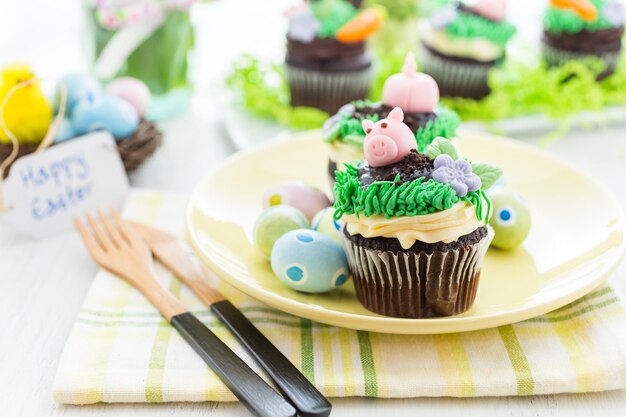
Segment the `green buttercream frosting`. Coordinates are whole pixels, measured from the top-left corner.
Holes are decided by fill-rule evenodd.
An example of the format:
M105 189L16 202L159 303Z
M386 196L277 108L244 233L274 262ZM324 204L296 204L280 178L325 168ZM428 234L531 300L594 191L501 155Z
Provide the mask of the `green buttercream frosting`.
M334 215L336 219L341 218L344 214L369 217L375 215L381 215L387 218L422 215L449 209L456 203L463 201L476 206L476 213L479 219L486 218L483 214L483 203L487 208L486 219L490 214L490 203L483 191L469 192L465 197L458 197L453 188L446 184L422 178L412 181L401 183L398 176L395 181L376 181L365 188L359 183L357 166L352 164L346 164L346 171L337 171L334 190L335 202L334 206L335 210Z
M334 37L337 31L357 14L357 9L350 3L345 0L319 0L311 3L311 9L314 15L318 20L320 24L317 34L319 38L330 38Z
M544 28L549 32L558 34L563 32L570 33L576 33L585 30L592 31L616 27L612 24L603 16L602 10L607 0L590 0L594 5L598 11L598 18L590 22L583 20L575 11L551 7L548 8L543 18Z
M446 25L445 31L452 36L464 38L483 38L488 40L503 48L509 40L516 32L516 28L511 23L504 21L497 22L475 15L458 11L455 19Z
M456 136L456 131L460 123L460 118L455 112L444 106L440 105L436 111L438 115L436 119L428 121L425 125L420 127L416 133L416 140L419 151L423 151L436 137L452 138ZM362 147L365 135L362 125L363 118L355 118L349 113L339 114L340 118L332 129L327 132L324 138L325 141L330 143L338 141L350 144L356 147ZM356 108L374 105L369 101L359 101L353 103ZM375 122L379 120L378 115L375 114L365 117Z

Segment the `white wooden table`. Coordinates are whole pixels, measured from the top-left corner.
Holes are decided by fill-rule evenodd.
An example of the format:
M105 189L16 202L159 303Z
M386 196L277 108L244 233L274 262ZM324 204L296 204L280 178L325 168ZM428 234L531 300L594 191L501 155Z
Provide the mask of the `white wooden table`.
M55 403L52 397L52 383L64 344L96 269L74 234L66 234L43 241L34 241L17 234L0 222L0 416L78 416L82 417L171 416L248 416L246 410L238 404L199 403L193 404L64 406ZM546 396L522 398L373 400L369 399L334 399L334 416L354 417L369 416L441 416L445 417L536 416L622 416L626 414L626 391L595 394ZM159 153L131 177L134 186L188 193L206 172L235 150L224 131L220 118L220 104L211 98L218 89L206 80L199 83L200 97L196 99L190 112L182 118L162 124L167 137ZM0 26L4 35L8 26L16 36L0 39L0 64L7 62L6 47L13 45L14 57L37 62L50 62L49 75L56 77L68 68L81 69L81 60L74 61L71 67L52 60L55 49L74 59L76 38L59 31L42 32L38 43L29 38L19 43L20 35L42 25L53 28L59 25L80 30L81 26L70 23L80 15L74 2L29 0L9 5L8 10L16 13L13 20L5 8L9 2L0 2ZM549 146L548 151L569 161L614 191L622 205L626 208L626 127L572 132ZM236 9L242 0L232 0L217 5L205 15L205 32L220 33L220 13ZM610 281L626 300L626 265L622 264ZM229 57L235 53L219 41L200 41L199 50L222 50ZM199 57L198 72L215 67L210 57L220 56L214 53ZM52 23L44 19L47 12L52 16L68 16L67 26L60 20ZM261 12L250 6L247 23L254 24L253 16ZM34 22L22 19L31 16L26 10L40 10ZM520 139L537 144L539 137ZM49 45L41 37L50 35Z

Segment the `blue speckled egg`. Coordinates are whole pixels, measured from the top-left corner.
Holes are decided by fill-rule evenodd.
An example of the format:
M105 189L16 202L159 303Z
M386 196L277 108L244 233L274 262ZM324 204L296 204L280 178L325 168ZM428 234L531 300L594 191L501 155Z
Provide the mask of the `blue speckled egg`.
M311 226L312 229L330 237L342 246L343 244L341 234L341 230L344 223L340 220L335 220L333 216L334 214L334 208L329 207L322 210L315 215L312 221Z
M305 228L309 228L309 223L303 213L293 207L284 205L280 205L269 208L262 213L255 223L253 235L254 243L260 253L269 259L273 247L276 241L284 234L292 230Z
M130 136L137 129L139 122L139 118L136 110L127 102L117 97L105 94L97 96L84 98L75 106L72 118L72 122L75 132L79 135L98 130L104 130L109 131L116 139L120 139Z
M90 75L84 74L68 74L59 80L59 86L57 94L60 96L60 89L63 85L67 91L67 110L69 114L73 114L74 108L82 98L98 96L102 93L102 86L96 78Z
M294 290L310 293L321 293L330 291L344 284L350 277L346 255L342 247L331 238L319 232L306 229L292 230L285 234L276 241L271 254L271 268L281 281Z
M71 123L69 119L63 118L57 127L54 140L55 143L60 143L68 140L73 138L77 136Z

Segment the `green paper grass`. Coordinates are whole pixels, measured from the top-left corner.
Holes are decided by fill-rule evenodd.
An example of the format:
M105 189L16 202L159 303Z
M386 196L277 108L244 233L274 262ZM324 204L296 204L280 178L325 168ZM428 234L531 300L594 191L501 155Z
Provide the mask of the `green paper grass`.
M626 92L623 88L626 82L626 59L622 58L614 74L601 82L596 81L596 76L604 70L604 64L599 59L590 59L584 62L569 62L559 68L548 68L543 64L530 65L517 61L510 60L502 67L491 70L489 77L490 95L479 101L461 98L443 98L443 102L458 113L462 120L466 120L491 122L503 119L534 114L544 114L555 119L563 119L581 111L600 110L608 106L626 104Z
M310 107L292 107L289 102L290 98L288 84L282 65L268 65L249 55L245 55L236 63L233 71L227 80L227 84L237 95L245 109L260 117L275 121L295 129L319 129L329 116L326 112Z
M595 78L603 69L602 61L591 59L585 62L570 62L559 68L547 68L528 54L524 54L524 60L510 56L502 67L493 69L488 79L492 93L481 101L459 98L443 98L442 103L459 114L462 121L474 121L491 122L515 117L541 114L556 119L564 119L581 111L601 110L608 106L626 105L626 56L622 56L613 75L598 83ZM310 107L291 107L289 103L289 88L282 65L268 65L248 55L238 61L227 82L246 110L253 114L288 126L293 129L319 129L330 115L324 112ZM376 71L369 99L378 102L382 95L382 88L386 79L401 68L405 58L405 52L381 56L376 63Z

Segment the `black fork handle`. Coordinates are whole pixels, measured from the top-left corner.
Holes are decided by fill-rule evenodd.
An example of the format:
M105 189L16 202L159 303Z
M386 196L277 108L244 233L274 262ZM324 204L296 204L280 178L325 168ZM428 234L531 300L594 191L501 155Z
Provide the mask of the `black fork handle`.
M326 417L331 413L332 405L280 351L228 300L223 300L211 304L211 309L246 348L259 365L263 367L278 387L296 408L300 417Z
M217 375L249 411L257 417L296 417L296 411L291 405L261 378L241 359L197 318L192 314L187 312L172 317L171 323L186 341Z

